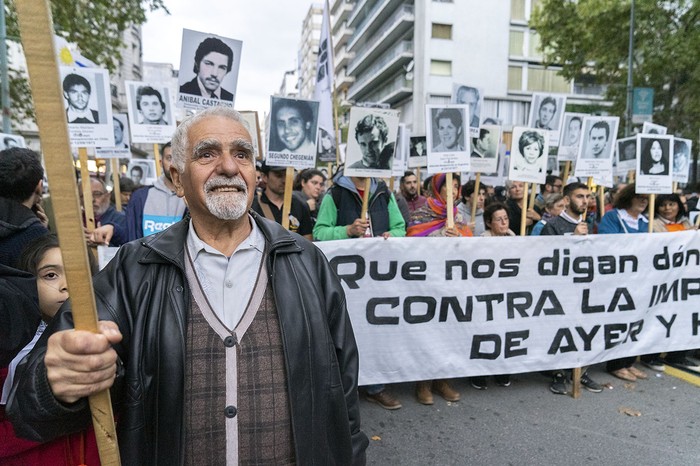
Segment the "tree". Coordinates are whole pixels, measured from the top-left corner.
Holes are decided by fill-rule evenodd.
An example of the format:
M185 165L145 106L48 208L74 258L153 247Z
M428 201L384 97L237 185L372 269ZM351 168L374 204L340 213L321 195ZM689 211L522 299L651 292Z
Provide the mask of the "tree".
M654 122L668 126L670 134L694 138L700 123L700 62L695 58L700 45L700 0L635 0L635 16L633 70L633 86L638 87L650 87L655 89ZM608 85L606 97L613 103L611 113L625 116L628 58L628 47L631 0L541 0L530 22L530 26L536 29L540 37L545 63L562 65L561 74L570 80L592 75L598 83Z
M146 12L161 9L168 12L162 0L51 0L51 5L55 32L70 42L76 43L84 56L111 71L115 71L121 57L120 50L123 44L121 35L129 26L143 24L146 20ZM14 120L34 117L28 82L22 70L10 64L10 92ZM13 2L5 2L8 37L20 38L20 33Z

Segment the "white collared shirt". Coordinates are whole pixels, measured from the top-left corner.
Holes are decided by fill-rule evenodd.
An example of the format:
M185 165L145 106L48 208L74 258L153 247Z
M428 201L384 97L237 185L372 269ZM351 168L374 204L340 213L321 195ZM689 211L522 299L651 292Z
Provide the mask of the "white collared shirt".
M187 248L194 265L194 269L209 304L223 324L230 329L234 329L245 312L257 279L265 247L265 238L253 219L248 216L252 229L249 235L236 249L230 258L204 242L199 238L191 224L187 235Z
M88 120L94 123L96 123L95 119L91 110L87 108L83 111L79 111L69 106L67 110L67 121L74 121L79 118L83 118Z

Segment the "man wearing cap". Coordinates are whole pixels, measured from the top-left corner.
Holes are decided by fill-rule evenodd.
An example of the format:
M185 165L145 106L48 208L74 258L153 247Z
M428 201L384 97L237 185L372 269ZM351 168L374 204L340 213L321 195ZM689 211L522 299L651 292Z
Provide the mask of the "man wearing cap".
M265 189L261 192L257 193L253 200L252 210L261 215L282 225L282 213L286 181L286 167L269 166L263 162L260 169L262 173L262 180L265 185ZM292 198L289 215L289 230L312 240L313 221L307 204L294 197Z

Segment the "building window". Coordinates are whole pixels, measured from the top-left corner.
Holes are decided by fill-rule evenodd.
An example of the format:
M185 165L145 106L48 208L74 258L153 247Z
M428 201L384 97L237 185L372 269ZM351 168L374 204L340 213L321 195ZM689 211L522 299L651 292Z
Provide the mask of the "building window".
M571 84L563 77L557 74L557 70L534 67L528 67L528 76L527 91L538 91L562 93L569 93L571 90Z
M509 54L512 56L524 56L523 50L524 46L524 31L511 30L509 36Z
M521 66L508 66L508 91L522 91L522 77L523 71Z
M525 15L525 0L511 0L511 20L517 20L524 21L526 20Z
M432 38L440 39L444 39L451 40L452 38L452 25L446 24L432 23Z
M536 31L530 30L528 57L535 58L541 58L542 54L540 50L540 38Z
M431 60L430 67L430 74L437 76L452 76L452 62L443 60Z

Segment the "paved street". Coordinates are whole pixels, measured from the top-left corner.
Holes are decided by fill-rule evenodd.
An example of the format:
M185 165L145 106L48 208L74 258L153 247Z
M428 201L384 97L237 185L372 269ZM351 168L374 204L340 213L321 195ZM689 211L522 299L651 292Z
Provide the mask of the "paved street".
M695 465L700 463L700 388L683 380L647 370L651 378L635 383L627 383L608 375L598 364L588 372L601 384L611 384L602 393L596 394L584 390L579 400L549 392L549 379L539 374L512 375L512 385L506 388L497 386L490 379L488 390L482 391L473 390L466 379L458 379L452 385L462 394L462 401L450 404L435 394L434 406L422 406L414 399L414 383L393 385L389 388L402 402L403 408L392 413L362 399L361 406L363 429L370 438L368 465L549 465L572 464L645 465ZM621 413L625 408L642 413L637 417Z

